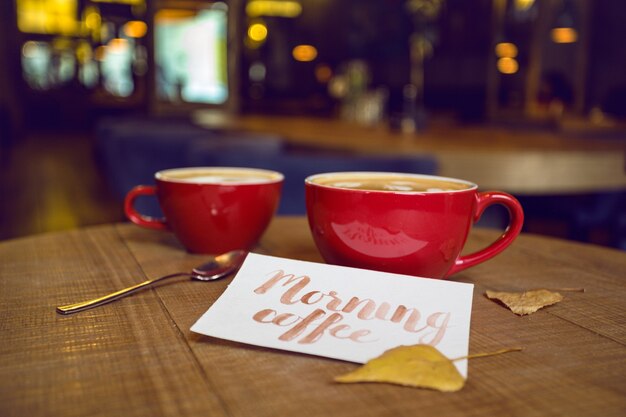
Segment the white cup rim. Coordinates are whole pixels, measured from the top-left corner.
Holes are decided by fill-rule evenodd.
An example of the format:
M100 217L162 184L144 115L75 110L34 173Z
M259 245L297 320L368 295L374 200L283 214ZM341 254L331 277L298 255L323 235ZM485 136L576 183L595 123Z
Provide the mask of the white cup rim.
M439 194L462 193L477 190L478 185L469 181L456 178L422 174L394 172L372 171L339 171L337 172L328 172L315 174L310 176L305 179L305 184L317 187L341 190L352 192L404 194L408 195L415 194ZM389 177L387 176L410 177L420 179L426 179L443 181L464 184L467 188L456 190L443 190L413 191L377 190L369 190L339 187L313 182L320 178L334 176L345 176L355 177L382 176Z
M171 183L191 184L212 185L251 185L272 184L280 182L284 180L284 176L281 172L266 169L245 167L202 166L193 167L172 168L159 171L155 173L155 179L161 181ZM211 182L201 182L183 178L179 179L166 176L174 172L179 173L193 172L195 171L217 173L222 173L226 175L233 172L246 172L252 175L257 174L267 176L268 174L271 178L264 178L256 180L237 181L219 182L221 181Z

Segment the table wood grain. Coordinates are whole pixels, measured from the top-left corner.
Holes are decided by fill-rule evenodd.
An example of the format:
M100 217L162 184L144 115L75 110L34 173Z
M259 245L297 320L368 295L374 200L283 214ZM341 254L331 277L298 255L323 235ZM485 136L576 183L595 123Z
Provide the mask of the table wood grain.
M114 224L0 242L0 416L405 416L426 415L449 416L537 416L556 415L579 416L624 416L626 405L626 252L523 234L506 252L487 262L452 277L458 281L475 283L470 344L470 354L521 345L524 351L470 361L467 385L458 393L445 393L380 384L340 385L332 382L333 377L354 369L356 364L224 341L192 333L189 328L224 290L232 278L209 283L186 280L163 285L99 308L69 316L57 315L55 306L90 298L163 274L192 268L206 258L186 253L169 233L145 230L129 224ZM303 217L276 217L256 251L262 253L309 261L320 261ZM485 289L507 290L584 287L585 293L567 292L562 302L521 318L484 296ZM484 246L497 235L497 231L474 229L470 237L467 250Z

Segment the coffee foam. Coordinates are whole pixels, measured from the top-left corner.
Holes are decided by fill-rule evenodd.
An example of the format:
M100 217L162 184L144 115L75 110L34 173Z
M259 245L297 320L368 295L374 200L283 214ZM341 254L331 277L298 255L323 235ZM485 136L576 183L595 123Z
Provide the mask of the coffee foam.
M372 191L405 192L413 192L428 193L445 192L465 190L475 187L474 184L467 182L440 177L393 173L360 173L345 173L323 174L318 175L308 178L311 183L332 187L348 189Z
M228 184L232 185L241 184L256 184L274 182L281 180L284 176L277 172L258 169L230 168L182 168L178 169L167 170L157 173L156 177L162 181L179 182L198 184Z

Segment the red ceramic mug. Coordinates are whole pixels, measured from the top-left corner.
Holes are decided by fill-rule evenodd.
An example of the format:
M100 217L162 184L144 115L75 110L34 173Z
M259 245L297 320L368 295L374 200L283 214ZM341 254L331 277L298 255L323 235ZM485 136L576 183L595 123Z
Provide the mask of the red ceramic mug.
M444 278L489 259L501 252L510 245L520 232L523 224L523 211L519 202L511 195L501 192L478 192L476 184L458 179L412 174L376 172L338 172L313 175L305 179L307 214L310 228L315 242L322 256L328 263L432 278ZM510 214L510 222L505 232L494 243L479 251L465 256L460 255L472 225L479 219L485 208L493 204L505 205Z
M189 252L199 253L218 254L235 249L251 249L257 242L269 224L279 204L281 189L284 177L281 173L267 170L246 168L203 167L199 168L182 168L160 171L155 174L156 186L141 185L134 187L125 197L125 214L135 224L148 228L172 231ZM134 207L135 198L146 195L156 195L165 217L161 220L139 214Z

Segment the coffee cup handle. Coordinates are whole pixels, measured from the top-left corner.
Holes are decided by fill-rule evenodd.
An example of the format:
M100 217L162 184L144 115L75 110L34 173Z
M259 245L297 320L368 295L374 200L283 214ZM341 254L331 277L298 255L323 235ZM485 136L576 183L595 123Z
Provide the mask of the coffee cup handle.
M152 229L163 230L169 229L164 218L160 219L143 215L136 211L134 204L136 198L140 196L145 196L156 195L156 186L137 185L128 192L125 198L124 207L125 213L130 221L140 226Z
M511 195L506 193L495 191L476 193L476 206L473 221L477 222L487 207L494 204L500 204L504 206L508 209L510 218L509 224L503 234L490 245L480 251L459 257L447 275L451 275L483 262L497 255L509 246L520 233L523 225L524 215L521 205L517 199Z

